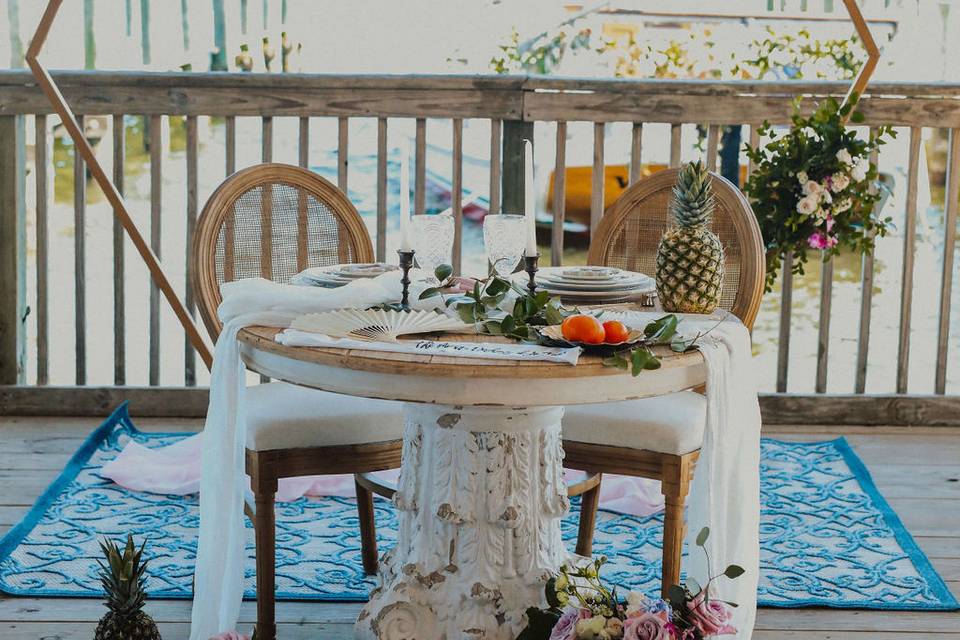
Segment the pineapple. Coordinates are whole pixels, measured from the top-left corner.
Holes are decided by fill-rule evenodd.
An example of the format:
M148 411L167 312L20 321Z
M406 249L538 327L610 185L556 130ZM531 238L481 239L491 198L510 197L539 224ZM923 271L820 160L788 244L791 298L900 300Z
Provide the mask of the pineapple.
M719 239L709 228L715 204L709 171L698 161L685 165L679 172L670 209L677 225L666 230L658 247L656 265L656 289L664 311L705 314L711 312L718 306L724 275L724 251Z
M138 550L135 549L132 536L128 536L126 546L122 553L116 544L107 540L100 545L108 564L99 563L102 569L100 579L107 596L106 606L110 611L100 620L95 633L94 640L162 640L154 620L142 610L147 596L144 587L146 576L146 562L141 562L143 546Z

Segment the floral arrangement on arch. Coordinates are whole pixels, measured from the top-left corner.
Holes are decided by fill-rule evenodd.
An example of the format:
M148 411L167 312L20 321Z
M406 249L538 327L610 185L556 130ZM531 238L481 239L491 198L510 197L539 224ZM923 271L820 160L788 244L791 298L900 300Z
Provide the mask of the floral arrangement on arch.
M711 597L711 586L714 580L723 577L735 579L745 572L738 565L729 565L723 573L711 577L702 588L690 578L685 585L674 585L669 588L667 599L652 599L638 592L629 592L624 599L619 598L616 587L611 588L603 584L599 577L600 569L607 559L601 558L578 568L565 565L546 583L545 592L548 608L531 607L526 611L528 624L516 640L701 640L738 633L731 623L734 604ZM710 530L704 527L695 541L706 552L704 545Z
M875 236L885 236L893 219L877 217L874 206L881 198L876 180L878 167L869 160L870 153L897 134L890 125L878 127L865 141L844 124L847 116L853 124L865 120L861 112L853 111L856 101L855 97L841 107L833 97L823 100L809 117L800 114L798 98L789 131L779 135L767 121L759 130L760 136L771 138L770 142L753 148L747 145L746 152L755 167L743 190L749 195L767 251L767 291L771 289L781 268L783 259L790 251L794 254L793 273L803 274L808 250L821 251L824 259L845 247L863 253L872 250Z

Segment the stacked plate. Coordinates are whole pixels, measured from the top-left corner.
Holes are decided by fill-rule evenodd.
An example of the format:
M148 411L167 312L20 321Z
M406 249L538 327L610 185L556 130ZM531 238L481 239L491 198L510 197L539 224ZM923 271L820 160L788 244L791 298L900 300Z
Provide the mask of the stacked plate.
M644 299L656 293L654 279L642 273L623 270L614 267L584 266L582 267L544 267L537 272L536 281L538 287L560 297L564 302L579 304L593 304L625 302Z
M397 266L384 263L358 263L356 264L347 264L310 268L292 277L290 283L297 285L317 286L329 288L336 288L358 279L375 277L387 272L398 270Z

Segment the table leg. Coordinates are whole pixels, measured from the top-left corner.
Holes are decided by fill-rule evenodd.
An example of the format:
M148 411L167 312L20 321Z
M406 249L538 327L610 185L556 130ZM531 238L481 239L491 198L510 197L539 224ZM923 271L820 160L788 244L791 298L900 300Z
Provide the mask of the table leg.
M562 468L561 408L461 407L407 404L401 477L394 501L399 513L398 541L381 562L380 581L360 615L355 628L357 638L383 640L457 640L464 638L491 640L513 640L523 627L526 607L544 604L543 583L570 557L561 540L560 521L569 508Z

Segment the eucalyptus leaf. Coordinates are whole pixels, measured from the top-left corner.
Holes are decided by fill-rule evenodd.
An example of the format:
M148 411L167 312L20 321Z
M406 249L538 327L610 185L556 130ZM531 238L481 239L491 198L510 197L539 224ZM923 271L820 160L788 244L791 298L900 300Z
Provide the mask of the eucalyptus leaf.
M731 564L725 569L724 574L727 578L734 579L739 577L745 573L745 571L740 565Z
M439 282L443 282L452 275L453 269L451 265L445 264L441 264L435 268L434 273L435 277Z
M697 536L695 541L697 546L702 547L705 543L709 536L710 532L709 527L703 527L699 532Z
M423 290L420 294L418 298L419 300L423 300L440 295L440 289L436 287L431 287Z

